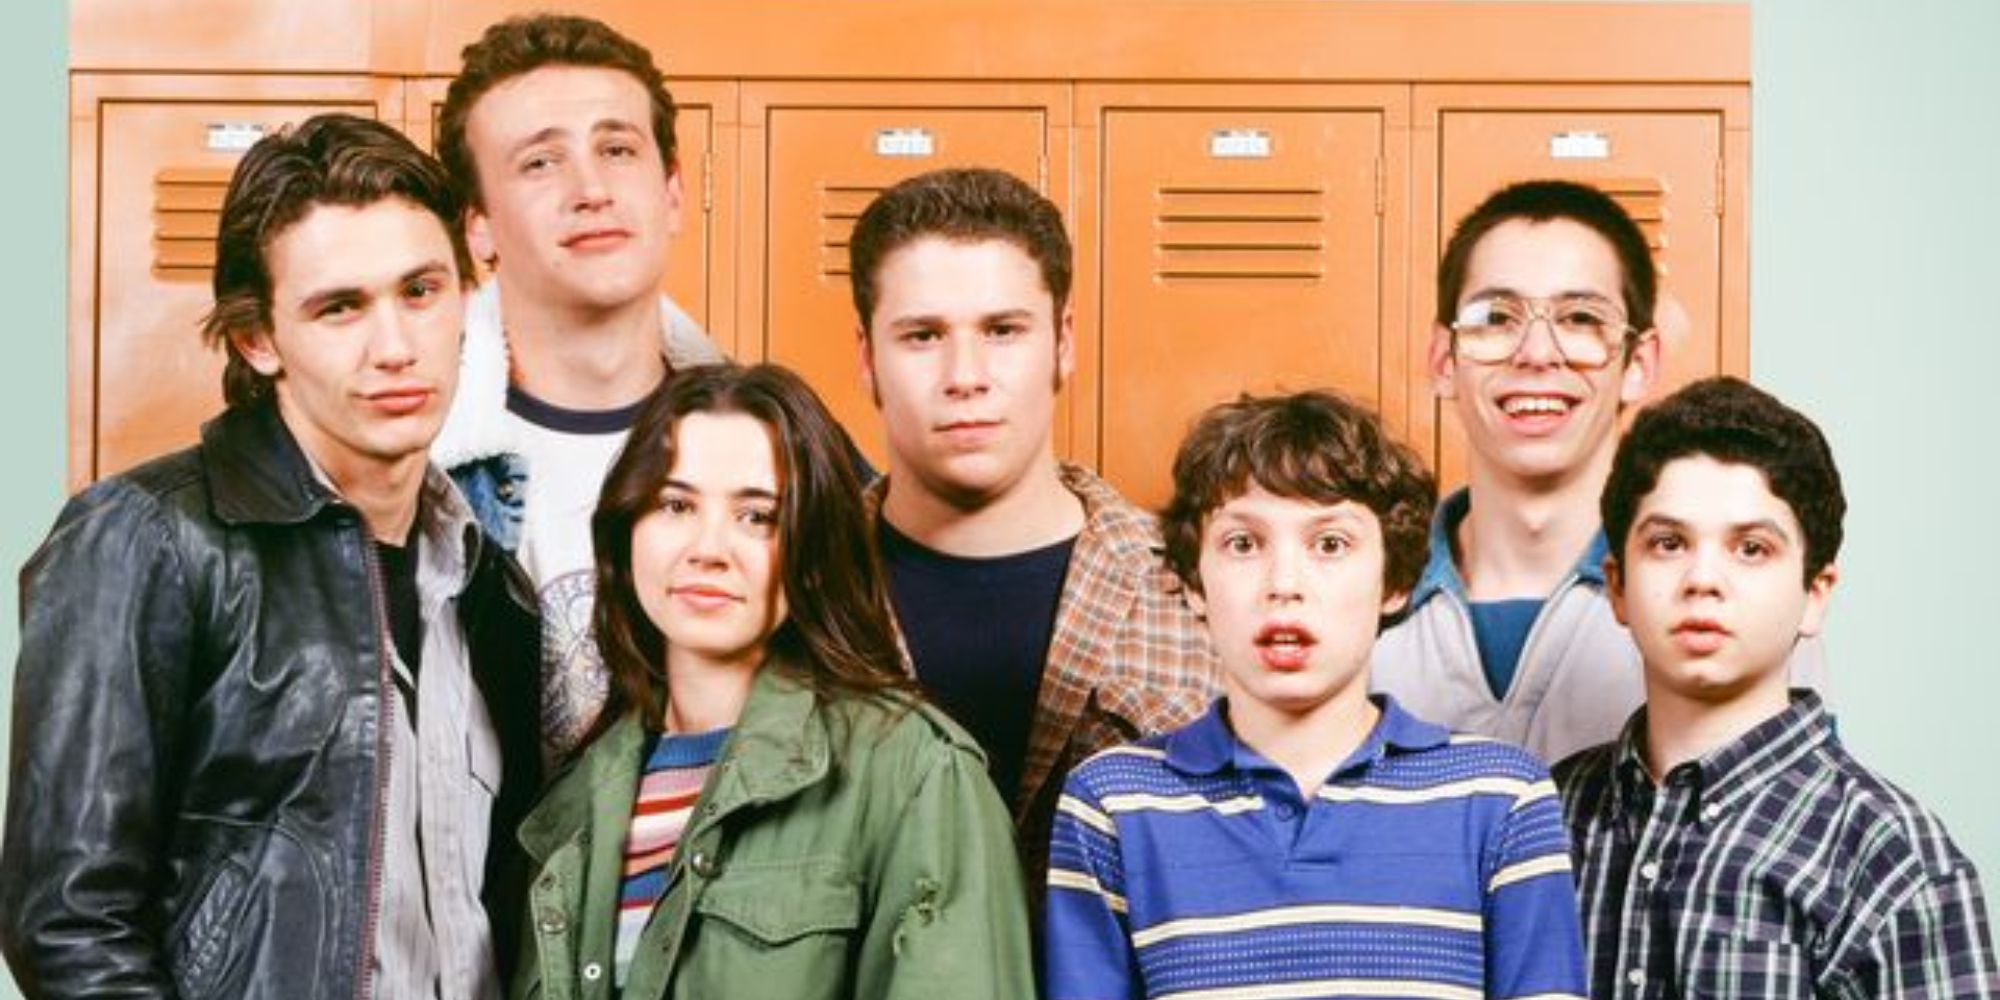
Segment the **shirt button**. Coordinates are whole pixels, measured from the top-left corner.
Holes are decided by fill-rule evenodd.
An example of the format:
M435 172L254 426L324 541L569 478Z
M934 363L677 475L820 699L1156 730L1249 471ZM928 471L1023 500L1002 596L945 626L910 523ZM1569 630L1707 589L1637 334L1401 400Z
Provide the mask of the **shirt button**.
M1642 878L1649 882L1653 881L1658 878L1659 871L1659 867L1657 863L1649 861L1643 864L1640 868L1639 872Z
M582 969L582 976L584 980L594 982L602 977L603 971L602 967L599 963L591 962L584 965Z
M546 934L554 935L563 933L566 929L566 919L560 911L544 911L538 923L539 929Z
M714 876L718 867L716 860L713 855L706 851L698 849L692 855L689 863L692 870L698 875L704 878L710 878Z
M1632 986L1637 987L1643 986L1646 978L1645 973L1639 969L1632 969L1627 974L1626 979Z
M1292 820L1298 813L1298 808L1293 804L1289 802L1281 802L1277 804L1275 811L1278 817L1285 820Z
M1721 816L1723 811L1720 805L1711 803L1702 807L1701 814L1704 820L1713 822Z

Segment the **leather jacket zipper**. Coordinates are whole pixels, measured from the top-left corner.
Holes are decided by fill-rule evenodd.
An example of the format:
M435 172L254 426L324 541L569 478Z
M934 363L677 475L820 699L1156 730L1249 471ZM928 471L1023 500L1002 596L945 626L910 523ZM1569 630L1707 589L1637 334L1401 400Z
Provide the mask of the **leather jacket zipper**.
M377 624L376 639L378 646L378 723L374 805L370 827L370 847L367 872L367 902L364 912L356 993L357 1000L368 1000L371 994L374 948L382 905L382 873L386 832L384 820L388 779L393 763L393 744L389 729L395 723L392 666L393 645L388 630L388 615L379 559L365 522L356 516L361 528L361 548Z

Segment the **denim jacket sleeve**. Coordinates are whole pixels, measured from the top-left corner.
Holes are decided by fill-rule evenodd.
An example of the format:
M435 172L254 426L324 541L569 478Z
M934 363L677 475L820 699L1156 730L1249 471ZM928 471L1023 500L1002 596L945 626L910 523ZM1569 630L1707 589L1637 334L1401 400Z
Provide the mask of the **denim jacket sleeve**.
M934 998L1015 1000L1035 995L1025 893L1007 814L976 750L952 742L935 757L895 825L895 842L888 845L858 963L857 995L887 998Z
M161 882L157 846L165 844L172 813L160 799L170 780L163 763L173 758L194 633L190 594L168 525L154 497L114 481L85 493L67 506L50 536L23 570L21 642L15 673L12 768L0 869L0 946L26 996L139 997L173 994L156 934L153 889Z

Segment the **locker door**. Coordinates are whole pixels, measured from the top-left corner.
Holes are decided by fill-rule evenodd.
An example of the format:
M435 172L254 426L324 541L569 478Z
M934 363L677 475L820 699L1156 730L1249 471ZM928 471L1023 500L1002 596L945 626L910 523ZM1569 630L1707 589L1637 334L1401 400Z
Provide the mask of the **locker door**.
M1100 466L1107 478L1138 504L1157 508L1171 495L1171 461L1182 435L1201 410L1238 394L1335 386L1371 404L1381 397L1383 204L1377 190L1385 143L1381 110L1110 109L1103 119Z
M1051 130L1056 125L1046 95L967 85L907 86L890 89L825 87L795 95L780 88L754 95L746 88L746 107L762 103L763 153L768 163L763 224L762 303L763 357L795 369L811 383L877 468L887 469L878 414L860 382L856 326L847 267L847 240L862 210L882 190L905 177L944 167L989 166L1013 173L1063 204L1062 192L1051 189L1047 168ZM1065 440L1065 412L1059 412L1056 439Z
M734 355L736 347L732 303L728 294L733 252L735 152L734 136L735 84L730 82L669 82L677 110L675 127L684 197L681 231L672 243L661 289L703 326L722 349ZM450 79L426 78L410 82L408 133L427 148L436 151L437 127Z
M1725 371L1742 374L1747 366L1741 284L1724 269L1740 274L1747 265L1741 244L1740 194L1729 194L1727 163L1734 140L1729 107L1673 95L1632 94L1634 107L1620 109L1617 89L1595 91L1593 108L1441 108L1438 117L1438 169L1434 247L1412 311L1412 328L1427 331L1434 317L1435 262L1457 221L1495 189L1513 181L1539 177L1563 177L1593 184L1615 197L1644 229L1660 274L1660 308L1656 310L1664 360L1654 399L1696 378ZM1440 479L1447 488L1465 479L1466 457L1463 436L1451 407L1440 406L1436 418ZM1529 103L1537 94L1516 91L1509 95Z
M354 78L79 78L76 82L76 187L72 204L74 233L71 375L71 485L75 487L196 441L199 424L222 409L220 383L223 355L201 344L200 323L210 307L215 231L226 185L243 150L266 131L333 110L393 119L401 113L394 87Z

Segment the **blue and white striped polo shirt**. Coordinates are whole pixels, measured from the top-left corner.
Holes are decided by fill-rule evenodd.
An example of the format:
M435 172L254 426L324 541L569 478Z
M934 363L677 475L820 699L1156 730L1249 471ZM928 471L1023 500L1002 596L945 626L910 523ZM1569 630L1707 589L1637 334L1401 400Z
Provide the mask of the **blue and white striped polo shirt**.
M1583 996L1585 985L1579 924L1562 813L1545 766L1517 747L1482 738L1456 735L1405 713L1388 696L1376 696L1382 718L1362 745L1307 802L1284 770L1234 739L1222 700L1187 728L1096 755L1071 773L1058 809L1052 842L1046 933L1050 998L1175 998L1424 997L1433 1000Z

